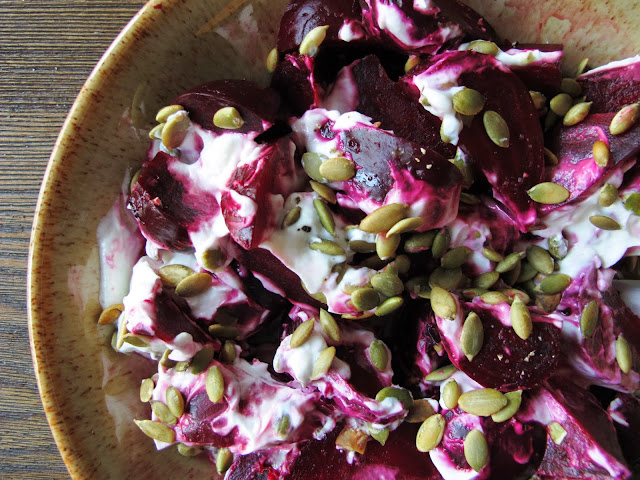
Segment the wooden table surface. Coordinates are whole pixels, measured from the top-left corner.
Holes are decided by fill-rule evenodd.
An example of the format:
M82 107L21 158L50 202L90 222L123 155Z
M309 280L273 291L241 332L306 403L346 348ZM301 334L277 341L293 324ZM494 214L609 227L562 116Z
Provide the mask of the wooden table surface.
M145 0L0 0L0 479L68 479L69 475L56 448L43 411L34 375L29 345L26 308L26 281L28 246L33 215L44 171L59 130L77 94L93 67L114 38L143 4Z

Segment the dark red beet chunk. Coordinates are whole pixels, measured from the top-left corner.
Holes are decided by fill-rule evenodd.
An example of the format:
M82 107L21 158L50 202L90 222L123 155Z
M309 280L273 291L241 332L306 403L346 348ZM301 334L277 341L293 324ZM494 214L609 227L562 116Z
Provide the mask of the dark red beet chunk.
M626 65L614 67L586 73L577 78L578 83L582 86L583 92L588 101L593 102L590 112L595 113L617 112L623 106L640 101L640 61L636 60Z
M428 112L417 102L405 92L401 86L389 79L377 57L369 56L354 63L349 67L358 91L358 103L355 109L365 115L371 117L373 122L381 122L380 128L393 131L396 136L406 139L423 147L429 148L448 158L452 158L455 153L455 149L452 145L442 142L439 131L441 123L439 119Z
M634 474L640 474L640 399L630 394L619 394L611 404L608 411L613 420L624 457L632 468Z
M537 113L527 88L511 71L507 70L493 57L469 51L445 53L434 57L426 64L418 67L403 78L409 88L414 88L414 75L435 75L460 70L458 84L477 90L487 98L484 111L474 117L471 125L462 129L459 145L483 173L493 188L494 197L505 206L511 217L521 230L526 231L536 220L535 208L526 191L541 181L544 167L543 137ZM483 123L483 113L491 109L502 116L509 128L509 147L503 148L493 143L488 136ZM414 90L417 101L418 92Z
M528 89L544 93L548 98L552 98L556 94L560 93L562 80L561 61L562 56L558 55L557 61L553 62L535 62L525 65L512 65L508 68L515 73L526 86ZM517 48L523 50L539 50L543 52L562 52L564 46L557 44L518 44Z
M165 248L175 250L188 250L192 245L188 235L187 229L201 218L208 218L220 210L214 196L206 192L189 193L185 185L169 171L169 165L178 160L163 152L159 152L153 159L147 163L130 195L128 208L132 211L138 222L143 233Z
M560 358L560 329L537 315L532 314L533 332L527 340L522 340L511 327L507 327L494 315L492 308L482 303L465 303L464 308L463 320L471 310L478 314L484 326L484 342L481 350L470 362L461 351L459 345L459 329L451 335L450 320L437 319L438 325L444 346L452 362L471 378L485 387L494 388L504 391L510 391L521 388L531 388L539 384L555 372Z
M270 127L274 122L280 101L278 96L272 89L262 88L252 82L244 80L219 80L198 86L178 96L172 103L182 105L189 114L191 120L197 123L204 128L213 131L217 134L228 132L228 130L215 127L213 123L213 116L220 108L232 106L237 109L245 122L243 126L233 131L238 133L257 132L262 132Z
M295 54L285 55L285 59L278 64L272 76L271 86L280 94L284 101L283 107L285 110L284 115L302 116L306 110L317 107L320 93L314 79L314 59L304 55Z
M582 123L569 127L562 127L554 132L550 148L557 156L559 164L550 168L546 175L550 180L567 188L570 193L569 201L589 195L601 186L612 170L619 168L626 162L631 161L640 150L640 123L636 123L631 129L621 135L611 135L608 128L615 113L590 114ZM607 167L598 167L593 160L593 144L597 141L602 141L609 145L610 153L609 163ZM543 210L551 210L556 206L544 206Z
M358 456L355 462L351 465L346 461L345 453L336 449L335 440L341 429L340 425L322 441L311 441L302 446L300 455L293 464L291 471L284 479L293 480L358 479L356 480L393 478L395 480L438 480L442 478L431 462L429 454L417 451L415 444L415 437L419 425L403 423L399 428L391 433L385 446L380 445L376 440L369 440L364 454Z

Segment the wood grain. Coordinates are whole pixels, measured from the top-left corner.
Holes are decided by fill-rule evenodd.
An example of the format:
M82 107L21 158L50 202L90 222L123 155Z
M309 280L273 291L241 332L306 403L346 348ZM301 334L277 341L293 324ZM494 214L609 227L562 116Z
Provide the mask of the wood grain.
M49 156L66 115L86 78L111 42L143 4L144 0L1 0L0 6L0 316L0 479L68 479L69 475L61 459L46 421L34 376L28 338L25 288L30 230L39 189Z

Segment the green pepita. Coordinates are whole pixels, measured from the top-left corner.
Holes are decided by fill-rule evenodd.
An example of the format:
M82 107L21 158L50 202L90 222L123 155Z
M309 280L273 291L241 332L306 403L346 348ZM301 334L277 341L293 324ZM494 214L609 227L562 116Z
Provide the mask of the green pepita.
M625 195L624 203L624 207L635 215L640 216L640 193L635 192Z
M358 288L352 292L351 297L351 302L355 308L361 311L367 311L376 308L380 302L380 298L378 292L374 288L368 287L361 287L363 288Z
M520 297L516 296L513 300L510 310L510 317L513 329L518 336L523 340L527 340L531 334L533 326L532 323L531 316L527 307Z
M324 178L330 182L348 181L355 176L356 171L354 163L345 157L333 157L325 160L319 167L319 172Z
M330 187L324 184L317 182L313 180L310 180L310 185L313 191L329 203L334 204L337 202L336 194Z
M612 135L619 135L624 133L630 129L637 121L640 113L640 104L636 103L624 107L616 113L611 122L609 129Z
M165 123L170 116L184 109L181 105L169 105L160 109L156 115L155 122L161 123Z
M443 319L454 320L457 314L458 308L457 303L453 295L446 290L438 286L434 286L431 291L431 295L430 300L432 309L437 316Z
M547 250L537 245L533 245L528 248L526 253L527 259L534 269L546 275L553 273L554 269L554 260Z
M561 85L561 91L569 95L574 98L580 97L582 93L582 88L578 82L573 78L567 78L562 78Z
M204 272L195 273L185 278L177 284L175 291L178 296L185 297L192 297L203 293L211 287L212 282L212 278L211 274Z
M309 244L309 248L315 251L318 251L327 255L334 256L341 256L345 255L345 250L340 245L333 241L327 240L322 240L317 242L313 242Z
M498 113L492 110L487 110L483 116L483 123L487 134L494 144L505 149L509 147L509 140L510 134L508 125L502 116Z
M376 395L375 400L378 402L383 402L387 398L391 397L397 399L402 404L405 409L409 409L413 402L413 398L410 392L404 388L393 386L389 386L381 389Z
M325 202L321 199L315 198L313 201L314 207L319 218L321 223L325 230L333 236L335 233L335 221L333 215L331 211Z
M291 336L290 341L290 348L297 348L304 344L309 338L313 332L314 328L315 319L312 318L303 322L296 328Z
M401 220L407 217L408 209L407 204L393 203L383 206L370 213L360 222L359 228L368 233L378 233L387 232Z
M195 273L192 269L183 265L175 264L169 264L171 265L166 265L160 268L157 273L160 278L164 287L176 287L182 280Z
M334 317L327 311L321 308L319 314L319 319L321 326L323 330L327 335L330 339L336 342L340 342L341 335L340 334L340 329Z
M465 299L472 300L472 299L480 296L488 291L488 290L484 288L480 288L476 287L477 288L469 288L462 290L462 294Z
M124 309L124 304L115 304L109 306L102 311L98 319L98 325L108 325L114 323L122 313Z
M547 276L540 282L539 287L540 291L545 294L550 295L558 294L564 291L570 284L572 279L569 275L559 273Z
M537 203L546 204L559 204L564 202L569 198L570 193L564 186L551 182L544 182L534 186L527 192L530 198Z
M520 273L515 283L525 283L534 278L539 272L533 267L529 261L523 260L521 263L521 268Z
M274 72L277 66L279 59L279 54L277 48L273 48L269 53L266 59L266 65L267 69L270 73Z
M420 427L416 436L416 447L419 452L428 452L438 446L442 440L446 424L444 417L440 414L434 414L425 420Z
M424 276L418 276L410 278L406 283L405 286L407 290L422 298L430 298L431 290L429 283L429 279Z
M287 213L284 218L282 224L284 228L288 227L296 223L300 218L301 214L301 210L302 210L300 206L296 206Z
M566 429L559 423L553 420L547 427L549 435L554 443L560 445L563 441L567 434Z
M469 88L464 88L453 95L452 100L454 110L463 115L477 115L484 107L486 99L481 93L476 90Z
M349 248L353 251L357 253L371 253L376 251L376 244L373 242L369 242L361 240L353 240L349 242Z
M488 388L469 391L462 394L458 400L458 404L461 409L467 413L479 416L489 416L494 414L501 410L508 402L506 396L497 390Z
M316 380L321 378L328 372L335 357L336 353L336 349L333 345L324 349L320 354L316 360L314 364L310 378L312 380Z
M502 261L498 262L494 270L500 274L508 272L514 269L524 255L524 252L513 252L505 257Z
M499 47L493 42L482 40L477 40L470 42L466 49L488 55L494 56L498 55L500 51Z
M150 344L150 340L146 337L139 335L129 333L125 333L122 338L123 342L138 348L147 348Z
M219 449L216 455L216 469L219 474L223 474L230 468L233 463L233 455L229 449L225 447Z
M224 129L228 129L233 130L241 128L245 123L239 111L235 107L227 106L229 107L224 107L215 112L213 119L213 123L216 127Z
M208 368L212 361L214 353L212 344L207 344L192 357L190 364L190 370L192 374L197 375L203 372Z
M150 130L148 135L151 140L161 140L162 136L162 131L165 125L164 123L161 123L155 126Z
M491 261L495 262L499 262L503 260L505 258L501 254L491 249L487 248L483 248L482 252L483 256Z
M598 323L599 317L599 307L597 301L590 301L583 309L581 313L580 320L580 326L582 334L586 339L592 336Z
M196 456L202 452L202 448L195 446L190 446L180 443L177 444L177 449L179 453L183 456L188 457L192 457Z
M232 365L235 361L237 354L234 344L230 341L225 341L219 354L220 361L225 364Z
M616 358L618 365L620 369L623 373L627 374L631 371L633 363L632 356L632 352L628 342L621 334L617 339L616 344Z
M274 427L274 431L277 437L281 439L286 438L289 432L291 426L290 417L285 414L279 418L275 423Z
M173 386L169 386L166 391L165 396L166 405L170 411L174 416L179 418L183 415L184 411L185 402L181 392L174 387Z
M553 97L550 101L550 105L551 111L560 117L563 117L569 110L573 104L573 100L569 94L565 93L561 93Z
M206 390L209 400L213 403L218 403L223 399L225 390L225 383L224 378L220 370L217 366L213 365L209 369L206 376L205 383Z
M372 428L371 424L367 424L368 431L372 438L379 442L384 447L389 436L389 428L378 429Z
M387 273L380 273L373 276L370 281L373 288L386 297L391 297L399 295L404 289L404 285L398 276Z
M323 158L319 154L312 152L307 152L302 155L301 161L303 168L309 177L315 181L320 183L326 180L324 178L320 173L319 167L323 162Z
M145 435L155 440L166 443L173 443L175 440L175 432L166 425L160 422L149 420L135 420L136 424Z
M499 280L500 274L495 271L490 272L486 272L479 275L474 279L473 283L474 287L482 289L489 289Z
M551 166L555 166L559 164L559 161L557 157L552 151L545 147L544 150L545 165Z
M179 147L186 138L191 123L186 112L180 112L171 116L165 123L161 133L161 140L167 149L174 149Z
M608 144L604 142L599 140L594 143L592 148L594 161L598 166L603 167L608 166L610 158L610 152Z
M460 246L447 251L441 258L441 266L448 269L455 268L462 266L468 259L472 252L472 250L465 246Z
M436 231L428 231L414 234L408 237L405 241L404 246L404 250L409 253L415 253L426 250L430 249L437 233Z
M535 303L536 307L545 312L550 313L554 312L557 308L562 298L562 293L552 294L548 294L538 293L536 296Z
M443 402L447 409L451 410L455 409L458 403L458 400L461 394L460 386L458 384L455 380L450 380L444 385L442 396Z
M404 303L404 299L400 296L395 296L387 299L378 306L375 311L375 315L379 317L386 316L399 309Z
M482 322L479 317L475 312L470 312L465 319L461 332L460 341L460 346L462 351L468 360L471 362L481 349L484 341L484 331Z
M376 252L378 256L381 260L386 260L394 257L399 246L401 239L400 235L390 235L382 233L379 233L376 238Z
M540 92L531 90L529 92L535 108L537 109L535 110L541 110L545 108L547 99L545 95Z
M152 411L157 418L162 422L168 425L175 425L177 422L177 418L173 415L168 407L164 403L157 401L151 401L151 407Z
M616 230L620 230L622 227L617 221L610 217L606 216L598 215L593 216L589 217L589 221L596 227L602 230L612 231Z
M299 47L299 53L302 55L307 55L313 58L317 53L320 46L325 39L327 30L329 27L329 25L315 27L306 34Z
M409 72L409 71L420 63L420 57L416 55L410 55L405 63L404 68L405 73Z
M421 217L408 217L410 218L405 218L396 223L387 233L387 235L393 235L400 234L412 231L417 229L421 227L424 223L424 219Z
M405 421L409 423L422 423L428 418L435 414L435 412L430 402L426 399L415 399L412 404L408 411Z
M432 248L432 256L435 258L441 258L449 248L451 240L451 236L448 228L444 227L439 231L437 233L433 240Z
M155 384L152 378L145 378L141 383L139 396L141 402L145 403L150 401L152 397L153 392L155 388Z
M203 252L202 259L202 264L204 268L212 272L217 271L224 267L227 260L226 254L219 248L209 248Z
M574 105L568 110L563 119L563 126L572 126L577 124L583 121L589 114L592 102L581 102Z
M425 376L424 380L428 382L439 382L447 379L453 375L457 370L456 365L450 364L435 370L431 372Z
M496 423L501 423L506 421L512 418L519 409L521 404L522 398L522 390L516 390L518 391L509 392L505 394L507 401L507 405L497 412L491 415L492 420Z
M504 303L509 303L510 299L507 295L501 292L497 291L488 291L480 295L480 299L485 303L491 305L498 305Z
M464 442L464 453L467 463L471 466L474 471L478 472L483 469L488 462L489 458L489 448L484 434L480 430L474 429L466 435Z
M373 365L378 371L382 371L386 370L389 360L388 350L384 344L381 340L375 340L370 344L369 349L369 354L371 361Z

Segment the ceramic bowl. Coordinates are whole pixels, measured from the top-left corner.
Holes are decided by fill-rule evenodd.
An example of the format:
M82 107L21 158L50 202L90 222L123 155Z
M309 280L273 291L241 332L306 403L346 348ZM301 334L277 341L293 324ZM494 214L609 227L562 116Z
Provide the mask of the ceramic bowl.
M279 20L287 0L152 0L142 9L110 47L85 84L64 125L49 162L36 213L30 253L29 302L30 330L36 373L47 417L63 458L74 478L109 479L148 478L212 478L214 467L203 458L183 458L172 448L156 453L153 442L140 432L131 419L148 417L147 407L138 401L139 380L149 375L148 364L134 357L115 354L109 345L111 332L95 324L101 308L98 302L99 271L96 235L97 224L117 198L127 171L136 170L145 156L155 112L183 90L209 80L225 78L249 78L266 85L269 78L263 61L275 42ZM567 71L572 71L583 56L590 57L592 66L640 52L640 31L636 28L640 14L631 1L580 1L558 0L551 2L469 0L471 5L486 16L502 36L526 42L565 43Z

